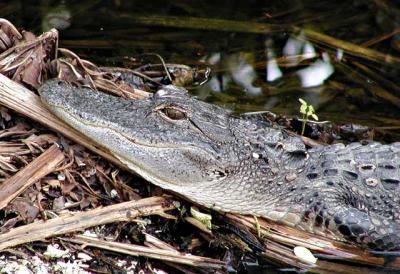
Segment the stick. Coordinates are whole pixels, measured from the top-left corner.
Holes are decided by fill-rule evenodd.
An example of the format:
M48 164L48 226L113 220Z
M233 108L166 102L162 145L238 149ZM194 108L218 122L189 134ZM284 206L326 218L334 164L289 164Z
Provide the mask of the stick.
M180 252L170 245L157 238L154 236L144 232L145 240L143 244L149 248L155 248L165 250L179 254L180 254ZM182 272L183 273L191 274L210 273L204 269L190 269L187 267L181 265L174 262L163 262L166 264ZM226 272L222 272L216 271L215 274L224 273Z
M88 211L70 214L45 221L41 221L18 227L0 235L0 251L20 244L41 240L58 235L80 231L90 227L107 224L115 222L131 221L140 216L144 216L162 213L164 211L173 209L174 205L171 201L161 197L152 197L134 201L130 201L95 209Z
M211 30L233 32L254 33L263 34L285 30L285 28L279 25L274 25L265 23L261 23L246 21L239 21L210 18L188 17L162 16L151 16L139 15L131 16L126 14L123 16L133 21L144 25L168 27L185 28L194 29Z
M165 261L193 266L215 269L223 269L225 266L225 262L215 259L197 256L189 254L183 253L178 252L174 250L167 250L163 249L146 247L137 245L122 243L111 241L106 241L87 236L82 235L78 235L71 238L64 238L63 240L69 241L86 246L91 246L104 249L113 251L133 256L142 256Z
M58 149L57 145L54 144L47 150L25 167L13 176L5 181L0 185L0 209L3 209L11 201L18 196L25 190L30 186L41 178L52 172L64 159L64 154Z
M47 127L84 146L90 150L124 169L128 169L120 161L111 155L104 149L93 143L90 139L68 126L47 110L42 104L39 97L31 91L19 84L0 74L0 104L36 121Z
M323 44L335 49L343 49L346 53L351 55L360 57L371 61L385 64L400 65L400 58L389 54L385 54L375 50L354 44L343 40L337 39L328 35L309 29L304 29L296 27L292 27L294 32L303 32L306 38L314 42Z
M287 246L295 247L296 246L302 246L307 248L316 253L327 254L342 260L367 265L386 267L390 267L394 269L400 269L400 257L393 257L391 261L387 261L384 257L380 257L370 254L367 250L348 245L348 244L336 241L286 226L268 221L260 218L259 220L262 230L264 239L275 244L273 245L266 243L266 251L262 254L265 254L267 258L273 259L277 252L280 253L284 253ZM254 233L256 229L255 228L254 218L247 216L245 216L230 214L225 215L234 222L240 223L248 228ZM328 261L324 262L324 266L329 265ZM317 263L317 267L320 267L320 259ZM345 269L345 264L340 265ZM274 246L274 250L269 249ZM317 268L312 269L317 271Z

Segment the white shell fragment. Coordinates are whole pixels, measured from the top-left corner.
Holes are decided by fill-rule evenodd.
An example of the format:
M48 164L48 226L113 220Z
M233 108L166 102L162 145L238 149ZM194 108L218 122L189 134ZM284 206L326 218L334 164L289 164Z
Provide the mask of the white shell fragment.
M117 190L113 189L112 189L110 193L111 198L114 199L119 197Z
M310 250L304 247L300 246L296 246L293 250L297 258L303 262L310 264L314 264L317 262L317 258L312 254Z
M69 249L63 250L58 247L58 245L49 245L48 244L47 249L43 254L45 257L50 258L60 258L64 256L68 256L69 254Z
M162 96L166 95L167 93L168 92L162 89L161 89L157 91L157 95L161 97Z
M79 252L77 256L77 257L83 261L89 261L93 259L92 257L85 253L81 252Z

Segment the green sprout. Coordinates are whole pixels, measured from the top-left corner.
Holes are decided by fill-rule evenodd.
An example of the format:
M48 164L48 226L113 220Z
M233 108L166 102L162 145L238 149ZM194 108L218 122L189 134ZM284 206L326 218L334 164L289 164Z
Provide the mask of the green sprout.
M318 121L318 117L315 113L314 107L310 104L310 105L304 100L300 98L298 99L301 104L300 109L300 113L302 113L302 129L301 134L303 137L304 133L306 124L307 123L310 116L315 120Z

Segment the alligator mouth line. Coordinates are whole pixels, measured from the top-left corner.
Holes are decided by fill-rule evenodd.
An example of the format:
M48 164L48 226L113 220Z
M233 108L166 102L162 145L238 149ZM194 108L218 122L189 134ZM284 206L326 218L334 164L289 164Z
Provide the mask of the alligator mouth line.
M140 141L121 132L111 127L104 126L87 121L88 120L81 119L76 115L75 115L70 112L65 108L59 105L51 104L46 101L41 101L50 108L55 110L54 113L60 113L63 115L68 115L72 120L76 121L81 124L86 128L97 128L104 129L112 131L116 134L124 138L130 142L141 146L150 148L169 149L174 149L181 150L195 148L201 150L206 154L210 155L210 153L200 147L192 145L187 145L185 146L181 144L179 145L171 145L167 146L166 144L153 144ZM79 130L69 124L73 128L79 132ZM100 145L105 148L101 143L99 142ZM64 121L60 116L59 118ZM212 157L216 160L214 156ZM89 138L93 140L93 138Z

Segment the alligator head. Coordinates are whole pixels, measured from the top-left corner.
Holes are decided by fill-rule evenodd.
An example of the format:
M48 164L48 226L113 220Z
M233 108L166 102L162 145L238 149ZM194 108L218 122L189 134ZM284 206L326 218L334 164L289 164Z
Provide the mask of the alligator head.
M245 185L236 185L226 177L232 177L241 164L242 153L238 153L246 146L236 135L241 133L231 129L236 120L229 112L219 107L202 102L188 95L186 90L173 86L165 86L149 98L141 100L129 100L71 86L61 81L49 80L40 88L41 99L47 107L61 119L108 150L131 170L153 183L165 189L172 190L201 204L226 211L242 211L247 207L253 211L252 203L261 204L252 198L247 201L240 192Z

